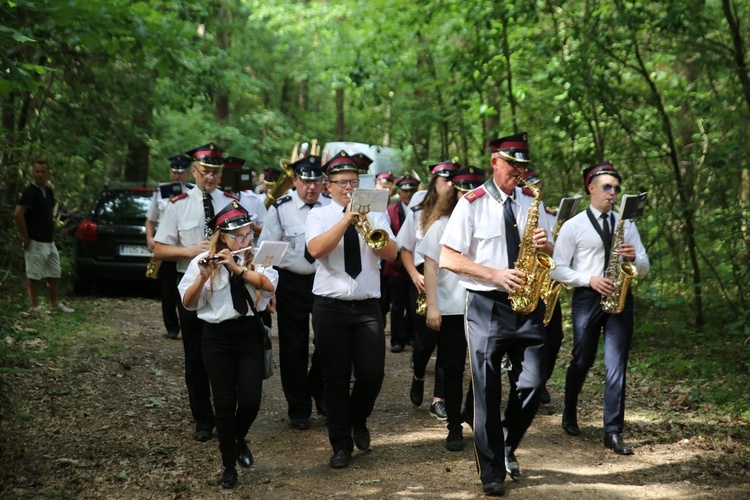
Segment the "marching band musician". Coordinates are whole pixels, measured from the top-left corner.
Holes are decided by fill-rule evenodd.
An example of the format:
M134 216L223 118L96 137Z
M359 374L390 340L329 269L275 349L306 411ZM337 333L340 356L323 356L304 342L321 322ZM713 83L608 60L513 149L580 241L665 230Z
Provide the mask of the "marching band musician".
M480 186L484 181L484 175L481 169L473 167L467 167L456 172L452 179L453 189L450 196L443 197L430 216L425 227L425 234L416 251L425 259L424 273L427 307L426 326L437 332L440 338L439 345L442 361L443 384L445 389L445 404L448 434L445 445L448 451L460 451L464 449L461 409L466 352L466 339L464 331L464 317L465 289L460 285L459 276L446 269L438 269L441 247L439 243L451 214L458 200L467 192Z
M171 189L171 183L180 183L180 191L176 194L181 194L194 187L194 185L186 182L188 169L191 163L191 158L184 156L178 155L170 158L170 183L159 187L154 193L151 204L147 212L145 225L148 250L153 252L155 245L154 237L158 223L173 196ZM177 340L180 329L178 314L177 270L175 261L167 261L161 263L158 273L158 278L160 282L161 302L162 315L168 338ZM167 189L162 190L162 186Z
M412 378L409 395L411 403L417 407L421 406L424 396L424 380L427 365L436 347L438 347L438 353L435 365L435 376L433 392L433 400L430 406L430 414L442 422L447 419L444 401L444 392L442 370L442 354L438 345L439 337L435 331L427 328L424 316L416 314L417 297L424 292L424 258L416 250L424 235L423 224L441 200L454 194L451 179L460 166L449 160L430 165L431 179L422 203L408 210L403 226L399 232L398 242L401 247L401 260L404 268L411 278L409 304L415 338L412 359L414 373Z
M363 452L370 448L370 433L366 424L380 390L384 375L385 353L385 333L379 301L380 287L378 264L380 258L390 262L396 258L397 250L386 213L370 213L369 218L374 229L383 230L389 237L389 241L379 249L370 248L355 228L354 223L366 217L349 208L352 191L359 186L359 164L342 150L324 165L333 202L328 205L311 210L306 221L305 232L309 254L318 261L313 287L315 298L312 315L313 328L322 366L329 439L334 453L328 464L333 468L347 467L350 463L354 445ZM355 380L350 391L352 369Z
M218 211L237 198L216 188L221 178L223 163L222 149L212 142L185 153L192 159L191 170L196 186L187 192L173 198L167 207L154 238L155 242L154 256L164 261L177 260L178 279L182 278L191 260L197 255L208 250L207 223ZM211 439L214 425L214 418L210 397L210 388L201 352L203 322L194 311L188 311L178 300L178 311L180 320L185 358L185 378L192 415L195 422L194 439L202 442Z
M451 216L441 241L440 266L462 276L461 284L467 289L466 306L466 323L474 396L474 426L475 455L484 494L490 496L503 496L506 473L514 478L521 474L514 452L537 412L546 366L545 334L543 325L544 307L540 299L535 310L528 314L516 313L511 307L509 292L522 290L526 279L525 273L513 268L524 236L532 200L521 195L517 178L527 169L530 159L526 132L490 141L492 178L460 199ZM517 382L517 396L509 399L505 414L501 416L502 360L506 353L512 363ZM552 246L548 239L546 219L541 217L528 245L551 254Z
M409 289L410 279L400 260L396 259L392 262L384 263L381 279L385 281L380 288L386 288L391 314L391 343L390 352L395 353L402 352L408 340L412 335L412 328L411 313L409 309ZM409 210L408 205L412 195L419 185L419 181L407 172L396 181L399 201L388 206L387 211L390 221L392 231L397 237L406 218L406 214Z
M295 190L275 201L268 211L267 221L259 241L286 241L290 244L282 260L276 267L279 273L279 284L276 294L276 302L279 337L279 355L281 380L288 407L288 415L293 428L301 430L308 429L312 408L311 398L315 400L318 414L325 414L323 407L323 384L318 351L314 351L310 362L309 345L309 323L313 302L313 284L316 268L315 261L308 251L305 241L305 224L308 215L313 208L327 206L331 200L321 196L323 184L321 156L306 156L291 164L290 168L294 171L293 183Z
M620 215L612 212L612 208L621 189L622 177L610 162L606 162L583 169L584 188L590 196L590 207L565 222L559 233L553 257L558 267L549 275L555 280L574 287L572 300L573 340L572 359L567 371L562 426L571 437L581 434L577 419L578 397L588 372L594 362L600 333L604 331L604 345L605 381L603 417L605 446L620 455L631 455L633 450L621 438L624 425L626 367L632 339L634 314L632 292L628 289L624 310L618 314L604 314L601 305L602 297L614 291L614 281L603 277L610 255L610 247ZM651 266L635 224L630 222L625 225L623 243L613 252L633 264L640 275L645 275Z
M265 332L257 318L252 318L258 309L263 310L272 296L278 281L278 273L272 268L254 267L251 263L253 255L252 244L252 218L238 202L233 201L208 222L214 232L207 252L202 252L192 260L179 285L184 307L188 310L195 311L199 319L203 321L202 353L212 390L218 440L224 470L219 483L223 488L232 488L237 482L236 462L248 469L254 460L245 438L259 412L264 374L264 348Z

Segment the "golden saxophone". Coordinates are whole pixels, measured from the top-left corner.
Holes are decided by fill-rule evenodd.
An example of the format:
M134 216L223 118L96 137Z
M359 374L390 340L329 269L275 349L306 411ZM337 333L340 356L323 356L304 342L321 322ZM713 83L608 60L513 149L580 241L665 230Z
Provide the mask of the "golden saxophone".
M426 294L427 293L423 292L418 295L416 301L416 309L415 311L417 315L426 316L427 312L427 305Z
M637 269L632 263L623 259L618 252L618 247L624 242L624 224L625 220L621 218L613 237L610 253L609 262L603 277L610 279L614 284L614 290L609 294L602 297L601 303L602 309L605 313L614 314L618 314L622 312L624 308L628 289L632 280L637 276Z
M541 286L541 297L545 305L545 313L543 323L545 326L549 324L551 320L561 292L564 287L563 283L553 280L547 273ZM553 231L553 239L557 240L557 236L565 220L558 220Z
M152 255L147 265L145 276L151 279L158 279L159 272L162 261L154 256Z
M534 194L534 199L527 213L527 222L519 250L518 258L514 264L514 268L524 272L526 276L526 284L522 287L509 293L512 310L524 314L528 314L535 310L538 304L542 284L545 278L556 266L554 260L548 255L537 250L533 243L533 232L538 227L539 207L541 199L541 191L532 184L519 177L519 186L529 188Z

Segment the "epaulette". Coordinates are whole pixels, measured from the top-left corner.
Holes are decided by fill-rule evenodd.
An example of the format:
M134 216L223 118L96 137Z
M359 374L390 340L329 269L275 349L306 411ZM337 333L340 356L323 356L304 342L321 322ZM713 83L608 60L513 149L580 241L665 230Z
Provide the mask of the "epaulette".
M276 200L273 204L273 206L277 208L281 205L291 200L292 199L291 195L286 195L281 198Z
M193 189L195 186L196 188L195 184L191 183L186 183L185 185L187 190Z
M481 186L467 193L464 197L469 203L473 203L473 202L481 197L485 194L486 194L486 190Z
M420 204L410 208L411 211L415 213L423 209L423 207L421 203Z
M188 195L187 191L170 199L170 203L174 203L179 200L186 198Z
M553 209L548 207L545 204L545 209L546 213L550 215L555 216L557 215L557 209Z
M227 197L234 200L239 200L239 196L236 195L236 194L224 191L221 192Z

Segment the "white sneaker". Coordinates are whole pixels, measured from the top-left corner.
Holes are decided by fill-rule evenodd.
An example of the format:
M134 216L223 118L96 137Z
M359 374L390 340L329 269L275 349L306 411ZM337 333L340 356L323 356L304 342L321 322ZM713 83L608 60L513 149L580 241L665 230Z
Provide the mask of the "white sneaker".
M33 307L29 310L33 313L37 313L39 314L46 313L46 311L43 305L39 304L38 306L34 307Z
M76 311L72 308L66 306L62 303L59 303L57 307L57 309L63 312L68 313L72 313Z

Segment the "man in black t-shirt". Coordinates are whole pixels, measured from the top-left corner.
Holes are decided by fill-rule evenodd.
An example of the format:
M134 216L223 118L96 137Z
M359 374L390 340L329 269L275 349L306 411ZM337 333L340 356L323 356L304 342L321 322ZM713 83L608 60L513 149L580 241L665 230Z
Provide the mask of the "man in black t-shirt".
M45 161L37 159L32 168L33 182L22 192L14 212L14 217L21 235L25 259L27 279L27 288L30 299L32 311L37 312L45 311L38 301L39 289L41 280L46 278L49 292L51 309L66 312L75 311L58 301L58 286L61 272L59 255L53 240L54 226L53 214L55 206L54 192L46 184L50 174L49 167Z

